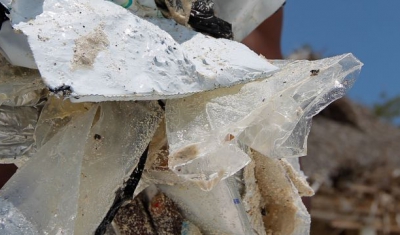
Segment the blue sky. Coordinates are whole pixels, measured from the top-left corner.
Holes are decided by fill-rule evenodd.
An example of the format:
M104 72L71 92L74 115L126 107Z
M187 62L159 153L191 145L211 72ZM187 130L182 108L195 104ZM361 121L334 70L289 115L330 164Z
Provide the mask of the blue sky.
M285 9L284 27L282 38L282 49L285 56L295 49L307 43L326 56L331 56L350 52L363 62L364 66L356 83L349 93L350 97L357 102L369 105L380 101L380 95L383 91L390 97L400 94L400 0L371 1L367 0L341 0L335 1L313 0L302 1L296 0L288 0Z

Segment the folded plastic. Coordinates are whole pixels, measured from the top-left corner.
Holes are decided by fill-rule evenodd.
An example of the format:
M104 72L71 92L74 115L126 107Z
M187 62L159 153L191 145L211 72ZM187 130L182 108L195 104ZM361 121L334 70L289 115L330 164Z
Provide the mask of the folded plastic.
M360 71L362 63L351 54L345 54L340 56L314 61L276 61L276 65L280 67L280 71L275 73L272 77L229 88L223 88L213 91L205 92L181 99L167 100L166 113L167 133L172 159L169 166L174 172L183 177L192 178L200 172L207 172L207 165L210 161L219 166L219 170L231 174L226 163L233 159L241 158L243 167L247 162L240 151L236 149L236 154L229 152L221 152L229 142L247 145L268 157L277 158L297 157L306 155L306 141L311 125L311 118L333 101L343 96L352 85ZM201 167L195 171L178 171L183 165L191 165L194 161ZM184 159L178 162L174 161L174 156L179 156ZM197 150L184 155L188 148ZM316 75L310 70L319 70ZM206 178L203 182L209 182Z

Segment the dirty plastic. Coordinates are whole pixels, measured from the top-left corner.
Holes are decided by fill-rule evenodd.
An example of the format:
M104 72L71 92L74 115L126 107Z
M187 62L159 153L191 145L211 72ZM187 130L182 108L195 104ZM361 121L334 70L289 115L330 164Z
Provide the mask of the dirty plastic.
M157 187L176 203L181 210L184 217L196 224L205 235L210 234L253 234L253 233L246 214L243 214L244 209L235 184L228 180L222 181L210 191L204 191L199 189L197 185L189 182L174 186L162 185L157 185Z
M32 107L20 107L0 106L0 163L13 163L19 166L24 164L34 152L33 148L34 142L34 133L39 114L39 109Z
M41 93L45 86L38 71L37 70L29 69L11 65L4 57L0 55L0 105L15 106L35 106L39 101L41 97Z
M13 163L20 167L25 163L34 152L34 132L39 115L40 108L35 107L41 99L44 85L37 70L28 69L11 65L4 57L0 55L0 141L0 163Z
M12 204L32 225L34 229L28 232L32 233L36 230L41 234L55 234L60 233L69 234L73 234L74 221L76 217L79 193L79 182L85 144L88 137L89 130L95 114L96 109L91 109L84 115L78 117L58 133L39 150L6 184L0 192L0 198ZM16 223L17 217L13 217L8 220L3 222L5 227ZM11 231L11 234L21 234L23 230Z
M39 138L41 143L37 153L26 164L4 187L0 193L0 197L13 204L33 225L35 229L41 233L90 234L96 229L107 212L114 199L116 190L121 187L134 168L138 160L154 133L162 115L162 111L157 102L107 102L83 106L83 104L70 104L63 105L63 100L52 105L46 105L43 112L46 118L41 121L45 123L51 123L49 128L42 128L40 134L44 136ZM58 118L66 118L67 122L57 127ZM68 108L72 114L75 109L75 114L68 116ZM37 211L41 216L35 216ZM51 116L56 121L52 122ZM55 101L49 99L50 103Z
M252 158L255 162L255 176L262 199L261 206L267 213L262 218L264 222L265 230L270 232L272 234L278 234L299 235L310 234L310 228L311 218L302 201L301 196L292 179L289 172L285 168L281 161L282 160L267 157L253 150L252 154Z
M178 163L182 166L195 161L201 165L206 166L209 159L205 155L212 155L213 151L217 151L229 141L245 144L266 156L274 158L297 157L306 155L306 140L311 124L311 118L330 103L344 95L347 89L351 87L361 68L362 64L351 53L339 56L315 61L276 62L281 70L269 78L230 88L222 88L214 91L206 92L181 99L168 100L166 104L166 115L167 133L171 156L191 148L196 150L190 157ZM189 172L185 171L183 175L178 171L174 171L180 176L191 175L200 177L199 172L208 171L206 167ZM216 154L212 161L218 161L228 157L233 158L240 155L240 151L239 154ZM318 75L311 74L310 70L319 70ZM223 170L225 166L222 164L219 169Z
M186 38L191 49L190 54L185 47L172 38L169 33L154 25L154 21L150 22L135 15L131 12L109 1L70 0L62 4L54 0L45 0L43 4L43 13L27 23L23 22L12 26L28 35L28 40L40 72L46 84L54 89L67 85L72 91L71 96L75 102L116 100L154 99L183 97L194 93L246 82L268 76L277 69L265 59L259 56L243 45L229 40L220 40L197 33L168 19L154 18L160 24L169 25L170 33L180 34Z

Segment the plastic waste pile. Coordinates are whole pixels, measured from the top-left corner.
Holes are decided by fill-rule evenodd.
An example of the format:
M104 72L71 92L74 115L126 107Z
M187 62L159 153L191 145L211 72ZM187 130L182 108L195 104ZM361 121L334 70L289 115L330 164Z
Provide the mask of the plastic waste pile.
M215 18L212 4L207 6L215 21L204 23L220 25L217 31L200 33L204 19L190 20L187 11L200 2L187 6L191 1L165 1L43 0L1 0L9 19L2 24L0 45L2 56L0 60L0 163L16 163L19 167L17 172L0 191L0 234L305 234L309 233L310 217L301 200L301 196L311 196L313 192L299 166L299 157L305 156L312 117L333 101L343 96L354 83L362 65L351 53L316 61L269 61L237 42L225 39L245 34L239 22L234 22L222 10ZM232 22L233 35L225 34ZM217 10L223 1L215 1ZM210 36L221 35L220 39Z

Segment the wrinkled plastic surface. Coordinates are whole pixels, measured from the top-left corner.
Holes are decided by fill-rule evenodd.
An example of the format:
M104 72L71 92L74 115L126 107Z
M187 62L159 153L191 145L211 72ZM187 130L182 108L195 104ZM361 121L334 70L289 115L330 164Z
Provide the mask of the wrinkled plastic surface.
M39 116L39 109L34 107L39 103L44 85L37 70L28 69L11 65L4 57L0 55L0 143L0 163L13 163L20 167L33 153L35 149L31 146L35 143L33 137L35 127Z
M197 150L188 158L182 160L178 165L188 165L195 161L202 166L206 166L210 158L219 165L221 170L225 169L227 159L241 157L241 151L223 153L217 152L229 143L242 143L256 150L266 156L274 158L297 157L306 155L306 142L311 124L311 118L331 102L343 96L347 89L351 87L363 64L351 54L345 54L340 56L314 61L277 61L276 64L281 70L269 78L230 88L222 88L217 90L194 95L190 97L167 101L166 111L167 134L169 142L171 155L173 156L189 148ZM184 177L190 177L199 176L198 172L207 171L207 168L201 168L194 171L174 172ZM311 74L310 70L320 70L317 75ZM176 164L170 164L171 169L176 169ZM246 165L246 160L242 157L242 164Z
M265 77L277 69L245 46L228 40L219 40L201 35L194 38L192 32L183 26L177 25L171 28L172 32L179 32L189 40L193 37L195 47L191 54L187 54L180 44L171 38L169 34L153 24L110 2L101 0L70 0L62 4L58 1L52 0L45 0L43 4L43 13L27 23L22 22L13 26L26 34L40 72L46 84L53 88L65 85L71 87L76 102L115 100L153 99L180 97L197 92L228 86ZM173 20L163 19L157 19L167 24L174 25ZM218 46L214 45L218 40Z
M30 69L14 66L11 65L4 57L0 55L0 105L15 106L32 106L36 105L39 100L41 96L40 94L44 86L39 73L37 70Z
M0 106L0 163L15 163L20 166L32 153L32 147L34 143L34 133L39 111L33 107L20 107Z

